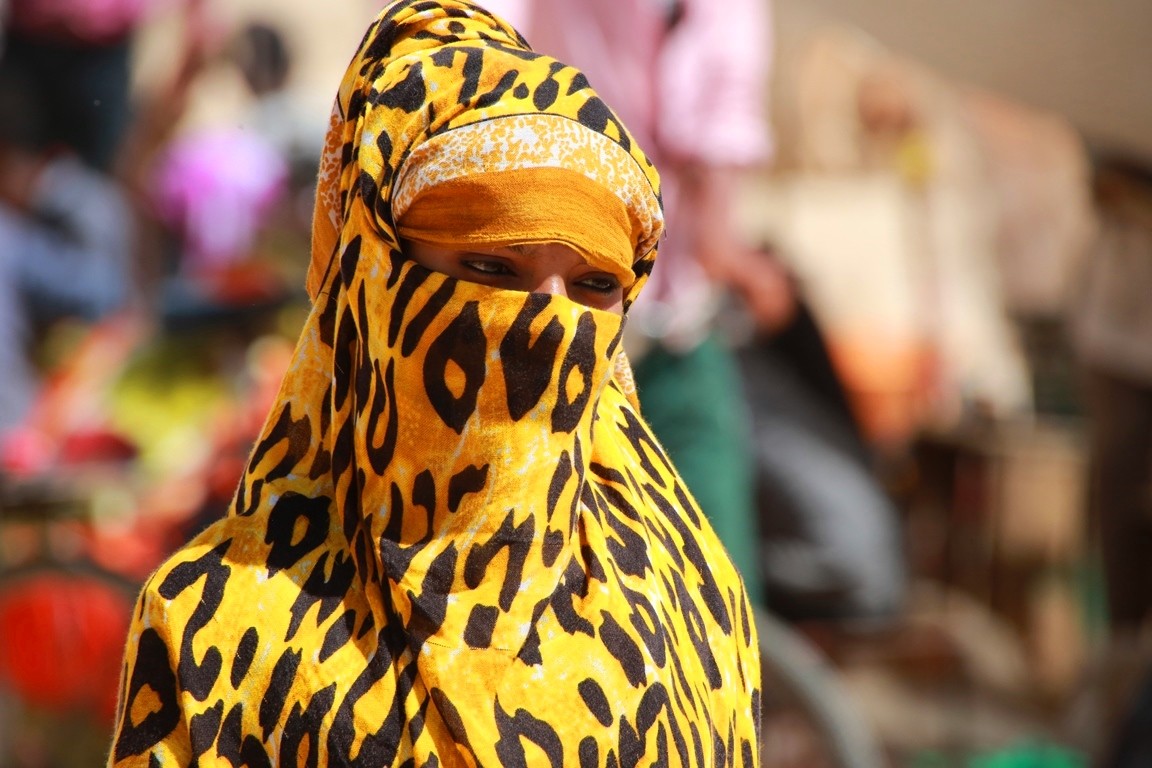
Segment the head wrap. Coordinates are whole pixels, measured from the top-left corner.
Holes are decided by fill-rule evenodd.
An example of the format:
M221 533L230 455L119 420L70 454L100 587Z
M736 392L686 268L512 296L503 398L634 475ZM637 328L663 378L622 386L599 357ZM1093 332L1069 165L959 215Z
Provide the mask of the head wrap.
M560 242L577 249L592 265L616 275L624 286L633 285L635 264L651 251L662 228L660 205L652 186L654 182L616 142L561 114L531 114L495 118L433 137L412 152L400 174L392 207L401 237L439 245L498 247L525 243Z
M480 244L492 247L525 242L559 241L573 246L599 268L630 273L625 304L631 303L651 269L663 224L657 171L615 115L598 97L579 70L532 52L514 29L474 6L449 2L441 4L396 4L380 32L393 32L388 59L364 47L348 69L335 106L321 166L308 287L313 298L321 289L348 233L359 233L369 222L383 243L398 250L398 234L442 245ZM586 204L578 218L563 215ZM349 190L363 197L349 199Z
M234 764L409 765L615 765L640 762L720 765L755 764L759 664L747 597L728 556L624 391L626 370L617 369L623 318L554 296L496 289L431 272L402 255L397 234L409 227L429 238L568 242L598 263L631 270L630 302L650 269L661 227L656 172L578 71L531 51L513 30L476 6L456 0L404 0L386 8L369 30L340 90L320 171L309 287L315 303L278 399L252 455L230 514L161 567L144 590L131 635L114 763L122 766L230 758ZM546 210L567 187L578 202L568 222Z

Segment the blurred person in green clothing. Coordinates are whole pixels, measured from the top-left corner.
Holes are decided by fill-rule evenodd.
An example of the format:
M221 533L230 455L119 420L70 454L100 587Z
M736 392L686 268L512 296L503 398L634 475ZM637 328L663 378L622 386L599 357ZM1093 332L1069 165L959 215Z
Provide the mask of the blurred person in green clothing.
M624 336L645 418L670 455L741 572L754 601L763 602L756 521L753 505L753 462L747 409L734 356L713 324L725 289L748 278L743 267L748 247L740 238L733 213L740 174L767 165L773 155L773 138L765 104L771 51L769 4L764 0L667 0L582 0L489 0L484 5L514 22L536 50L580 67L649 153L663 180L662 196L669 226L658 263L640 300L633 306Z

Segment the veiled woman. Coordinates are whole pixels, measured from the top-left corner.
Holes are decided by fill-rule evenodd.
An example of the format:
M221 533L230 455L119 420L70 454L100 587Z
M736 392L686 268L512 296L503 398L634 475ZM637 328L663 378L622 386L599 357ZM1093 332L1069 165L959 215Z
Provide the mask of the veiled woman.
M403 0L388 6L372 24L340 87L320 171L308 288L314 304L280 394L250 460L230 512L162 566L144 588L130 634L111 766L756 765L759 666L748 601L732 563L639 415L619 338L628 306L651 268L663 226L656 171L579 71L535 52L505 23L462 0Z

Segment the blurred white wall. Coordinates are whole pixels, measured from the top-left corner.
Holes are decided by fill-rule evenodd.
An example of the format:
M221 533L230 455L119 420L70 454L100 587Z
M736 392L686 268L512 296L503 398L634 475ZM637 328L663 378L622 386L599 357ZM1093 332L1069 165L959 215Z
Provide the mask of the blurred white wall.
M1091 142L1136 151L1152 159L1152 3L1147 0L968 0L964 2L927 2L920 0L774 0L781 65L785 67L814 28L831 23L854 24L899 54L919 60L948 78L993 90L1032 106L1064 114Z

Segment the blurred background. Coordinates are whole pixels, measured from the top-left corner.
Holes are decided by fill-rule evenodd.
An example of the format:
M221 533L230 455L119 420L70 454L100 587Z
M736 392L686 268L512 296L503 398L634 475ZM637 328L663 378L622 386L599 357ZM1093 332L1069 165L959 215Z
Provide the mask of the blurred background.
M1152 656L1147 629L1152 593L1152 215L1152 5L1142 0L927 3L910 0L771 0L772 64L762 75L771 113L774 160L744 176L735 200L739 234L783 269L819 327L836 377L866 446L870 471L899 514L910 589L896 620L878 629L794 622L824 652L893 766L1102 765L1136 708ZM0 765L16 768L99 765L107 748L127 619L138 586L163 557L224 511L289 359L303 318L315 171L335 88L380 0L0 0L0 673ZM732 345L746 344L757 297L731 298L723 316Z

